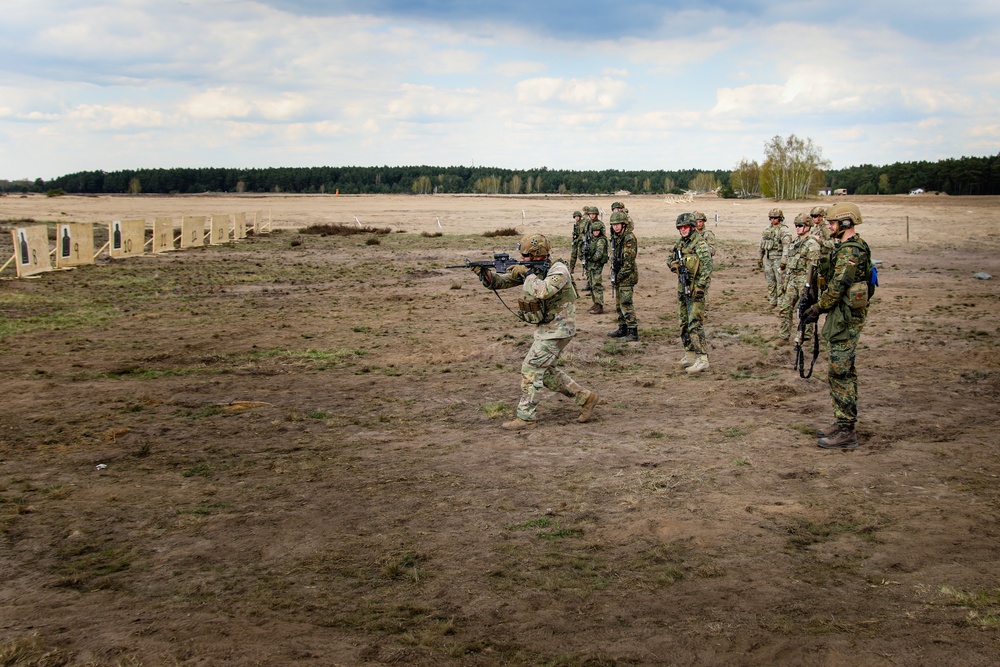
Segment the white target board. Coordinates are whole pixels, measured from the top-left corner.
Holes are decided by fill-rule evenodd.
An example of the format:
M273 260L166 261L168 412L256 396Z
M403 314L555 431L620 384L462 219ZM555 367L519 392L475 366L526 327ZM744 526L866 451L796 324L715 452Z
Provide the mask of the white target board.
M246 221L246 216L245 212L241 212L234 214L233 240L238 240L245 239L247 226Z
M206 216L183 216L182 221L180 248L184 249L194 247L201 247L205 245L205 232Z
M88 223L58 223L57 228L56 251L56 267L64 267L94 264L94 236L93 225Z
M262 212L258 210L254 212L252 223L252 227L253 235L256 236L261 233L261 224Z
M109 255L113 258L122 258L136 256L140 256L144 253L145 233L145 219L134 219L132 220L114 220L109 225Z
M174 227L173 218L169 217L159 217L154 219L152 243L152 253L161 253L175 250L174 241Z
M228 243L230 230L230 215L211 215L211 232L209 244L214 245Z
M49 255L49 245L47 225L42 224L29 227L17 227L11 230L14 244L16 273L19 278L53 270Z

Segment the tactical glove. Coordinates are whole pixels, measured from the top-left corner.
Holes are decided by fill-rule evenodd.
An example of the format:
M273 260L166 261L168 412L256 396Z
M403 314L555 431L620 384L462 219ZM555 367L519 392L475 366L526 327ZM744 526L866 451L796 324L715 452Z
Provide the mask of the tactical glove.
M759 269L763 269L763 259L761 256L757 261L757 268Z
M818 304L814 304L804 311L802 318L804 323L809 324L818 321L820 313L819 309Z
M528 267L523 265L514 265L510 270L510 275L514 278L519 279L523 279L528 273Z

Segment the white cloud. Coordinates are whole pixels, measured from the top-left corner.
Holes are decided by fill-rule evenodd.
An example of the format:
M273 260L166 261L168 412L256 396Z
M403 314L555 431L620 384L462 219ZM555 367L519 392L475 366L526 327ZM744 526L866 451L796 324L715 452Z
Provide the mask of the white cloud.
M592 110L610 110L619 106L629 87L625 82L610 78L568 79L549 77L540 77L520 81L516 87L518 102L531 105L540 105L555 104L565 106L580 107Z
M430 121L440 121L465 118L476 113L479 108L476 91L443 90L428 86L402 85L401 94L387 104L387 116L397 120L421 122Z

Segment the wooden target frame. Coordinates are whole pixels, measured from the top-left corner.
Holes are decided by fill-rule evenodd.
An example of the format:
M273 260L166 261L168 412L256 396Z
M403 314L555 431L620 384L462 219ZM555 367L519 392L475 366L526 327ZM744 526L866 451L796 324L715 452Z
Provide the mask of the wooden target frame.
M94 264L95 253L94 248L94 225L89 223L58 223L55 254L57 268Z

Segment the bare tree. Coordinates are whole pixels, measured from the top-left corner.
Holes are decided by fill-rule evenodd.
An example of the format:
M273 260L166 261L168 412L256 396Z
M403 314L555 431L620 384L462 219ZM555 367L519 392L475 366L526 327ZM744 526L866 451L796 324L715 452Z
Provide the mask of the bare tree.
M792 134L786 139L777 135L765 145L765 161L761 168L761 186L763 194L777 200L793 200L806 198L822 183L825 175L825 169L829 168L829 161L822 158L822 150L809 139L803 140Z
M694 190L699 193L704 193L713 191L720 187L720 183L712 174L701 172L692 179L689 184L689 189Z
M755 161L749 161L744 158L730 174L730 186L739 198L750 198L759 197L761 193L761 170L759 164Z

